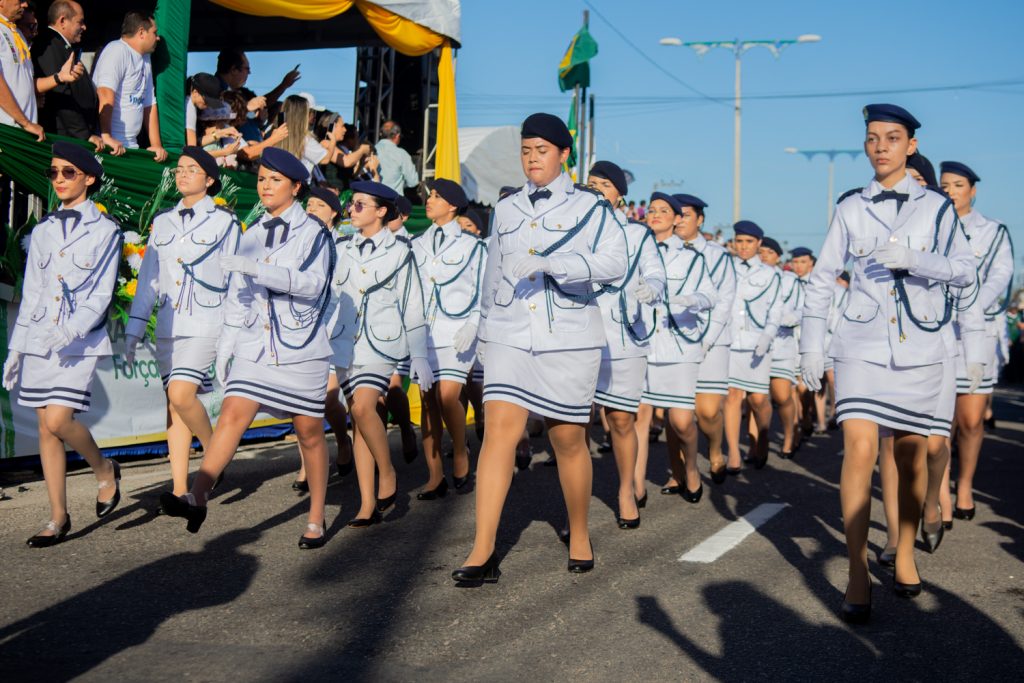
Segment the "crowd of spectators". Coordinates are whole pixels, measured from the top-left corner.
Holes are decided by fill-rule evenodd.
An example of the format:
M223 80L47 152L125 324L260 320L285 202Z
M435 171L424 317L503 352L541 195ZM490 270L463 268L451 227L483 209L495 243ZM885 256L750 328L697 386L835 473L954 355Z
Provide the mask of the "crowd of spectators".
M42 142L48 132L89 141L97 150L123 156L126 149L147 148L159 163L168 157L161 134L151 58L160 41L156 21L150 13L131 11L124 16L119 38L106 44L96 57L90 72L82 62L80 44L87 27L84 6L74 0L58 0L50 5L42 30L33 3L22 0L0 0L0 123L19 126ZM318 107L312 94L284 95L302 77L297 67L286 74L274 89L261 95L245 87L252 71L245 51L232 47L218 54L216 72L190 75L184 87L185 143L204 147L226 168L255 171L265 147L283 147L304 162L318 184L340 193L354 180L377 179L401 193L420 184L418 172L409 153L399 146L403 132L396 122L385 121L376 143L337 113Z

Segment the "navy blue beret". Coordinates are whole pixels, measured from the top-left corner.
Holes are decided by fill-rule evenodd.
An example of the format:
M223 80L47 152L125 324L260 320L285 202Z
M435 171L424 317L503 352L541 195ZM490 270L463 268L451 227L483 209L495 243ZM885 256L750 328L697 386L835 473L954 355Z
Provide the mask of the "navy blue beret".
M950 173L961 176L968 179L972 185L982 180L965 164L954 161L944 161L940 163L940 173Z
M306 183L309 178L309 174L302 162L293 155L285 150L278 148L270 147L263 150L261 158L260 165L270 170L278 172L291 180Z
M525 119L521 128L521 138L541 138L563 149L572 147L573 139L564 121L553 115L545 113L535 113Z
M202 148L195 146L183 146L181 153L181 157L188 157L194 160L202 169L205 174L214 180L214 184L208 189L207 193L212 196L217 194L221 191L220 169L215 158Z
M758 239L762 239L764 235L763 231L757 224L752 221L746 220L742 220L734 224L734 231L735 235L745 235L752 236Z
M656 191L652 193L648 203L652 205L655 200L662 200L669 204L675 214L682 215L682 207L676 198L666 193Z
M309 191L310 197L314 197L320 200L329 206L331 210L335 212L340 217L343 211L339 196L328 189L318 186L312 186Z
M468 207L469 201L463 189L459 183L448 179L438 178L433 181L431 188L434 191L444 200L461 212L463 210Z
M935 173L934 167L926 157L918 152L916 152L907 158L907 167L916 170L924 179L927 186L937 186L938 184Z
M694 195L686 194L674 194L673 197L678 201L681 206L687 206L700 209L706 208L708 205L702 200Z
M474 223L481 235L486 233L487 226L479 212L474 209L469 209L465 212L464 216Z
M917 129L921 127L920 122L911 114L905 109L897 105L881 103L883 104L870 104L864 107L863 113L866 124L874 121L899 123L905 126L912 137Z
M766 247L774 251L781 257L783 254L783 250L778 242L774 239L770 237L763 237L761 247Z
M59 141L52 144L52 157L64 160L72 164L85 174L94 177L99 181L103 176L103 170L102 165L95 157L93 153L78 145L68 142Z
M620 167L612 162L602 160L594 163L590 170L589 175L610 181L618 192L620 196L626 196L628 189L628 185L625 173Z
M395 205L400 215L410 216L412 212L412 204L406 197L399 195L395 201Z
M800 246L792 249L790 253L793 258L804 256L813 256L813 252L809 248Z

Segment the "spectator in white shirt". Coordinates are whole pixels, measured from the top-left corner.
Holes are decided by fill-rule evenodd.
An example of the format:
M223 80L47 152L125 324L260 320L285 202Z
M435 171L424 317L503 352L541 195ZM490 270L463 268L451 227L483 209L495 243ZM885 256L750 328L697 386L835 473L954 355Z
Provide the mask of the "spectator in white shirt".
M279 135L282 128L287 131L287 137L275 146L287 151L300 160L310 173L314 173L314 168L334 161L338 154L338 141L344 136L344 121L340 116L332 129L320 143L311 135L311 108L309 100L302 96L292 95L285 99L283 107L284 122L275 130Z
M161 142L150 55L154 51L159 40L156 23L153 17L141 12L130 11L126 14L122 25L121 39L108 44L98 58L93 75L99 100L99 114L102 139L115 156L124 154L125 148L138 148L137 136L145 128L150 145L147 149L152 152L159 163L167 159L167 153Z
M0 124L17 125L41 141L45 139L43 128L37 124L37 106L34 73L29 47L24 37L15 25L27 7L25 0L0 0Z
M376 146L377 155L380 161L380 168L381 182L402 195L406 187L416 187L419 182L418 173L409 153L399 146L402 131L399 125L393 121L386 121L381 128L381 137Z

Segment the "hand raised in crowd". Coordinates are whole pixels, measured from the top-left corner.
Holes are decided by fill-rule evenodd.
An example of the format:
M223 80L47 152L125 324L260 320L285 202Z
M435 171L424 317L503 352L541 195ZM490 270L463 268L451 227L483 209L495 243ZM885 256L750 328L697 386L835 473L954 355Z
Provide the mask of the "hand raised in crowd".
M89 142L94 145L96 152L102 152L105 146L102 137L98 135L93 135L88 138Z
M101 138L102 141L106 147L110 148L110 153L114 156L120 156L125 153L125 149L124 145L110 134L103 134Z
M85 72L84 66L80 63L75 63L75 55L71 54L58 73L58 77L61 83L73 83L83 76Z
M281 85L285 89L289 88L301 78L301 74L298 68L296 68L286 73L282 80Z
M275 145L287 139L288 135L288 129L287 124L282 124L276 128L267 136L266 141L271 146Z
M266 107L266 98L263 96L256 96L249 100L246 105L247 111L251 112L255 112Z
M159 163L166 161L168 157L168 152L162 146L158 145L154 145L147 148L147 150L153 153L155 161Z

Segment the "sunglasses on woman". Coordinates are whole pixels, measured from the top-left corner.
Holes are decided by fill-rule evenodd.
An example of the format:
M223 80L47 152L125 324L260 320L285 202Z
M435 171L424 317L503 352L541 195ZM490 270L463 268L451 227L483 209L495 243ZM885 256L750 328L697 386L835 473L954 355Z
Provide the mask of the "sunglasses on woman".
M65 167L58 169L55 167L51 167L46 170L44 175L52 182L56 180L59 175L68 180L73 180L79 175L84 175L84 173L72 167Z
M350 209L355 212L360 212L364 209L370 208L371 209L379 208L379 205L365 203L361 200L357 200L350 203Z

